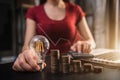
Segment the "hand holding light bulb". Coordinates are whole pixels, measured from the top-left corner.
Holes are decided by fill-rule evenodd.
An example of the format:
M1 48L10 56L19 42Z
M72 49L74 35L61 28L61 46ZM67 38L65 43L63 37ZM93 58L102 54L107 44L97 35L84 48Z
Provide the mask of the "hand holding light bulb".
M38 58L38 63L40 66L41 70L44 68L43 63L45 62L45 58L47 51L48 53L49 47L50 47L49 42L46 37L45 37L41 35L38 35L34 36L30 42L29 47L30 47L30 51L31 50L37 54Z
M45 57L47 52L49 49L49 42L46 37L39 35L37 35L33 37L29 44L29 49L25 50L21 53L19 54L16 60L13 65L13 69L16 71L41 71L44 67L45 66L46 66L45 62L43 61L45 61Z

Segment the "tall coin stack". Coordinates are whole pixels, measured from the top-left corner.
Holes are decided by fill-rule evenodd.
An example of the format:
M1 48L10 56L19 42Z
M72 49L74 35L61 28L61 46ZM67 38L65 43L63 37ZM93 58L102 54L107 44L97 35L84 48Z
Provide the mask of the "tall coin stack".
M66 55L62 55L61 57L62 67L62 73L69 73L70 71L70 56Z
M53 50L52 49L50 53L51 57L51 73L59 73L59 65L60 55L60 51L56 49Z
M73 68L73 72L77 73L82 72L82 65L80 60L72 60Z

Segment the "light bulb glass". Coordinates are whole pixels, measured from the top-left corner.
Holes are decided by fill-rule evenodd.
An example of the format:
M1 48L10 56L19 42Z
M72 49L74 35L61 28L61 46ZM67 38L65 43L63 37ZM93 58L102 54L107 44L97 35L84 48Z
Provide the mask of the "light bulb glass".
M33 50L35 50L33 51L37 54L39 58L38 63L41 64L45 61L45 57L50 47L50 44L48 40L45 36L39 35L35 35L37 36L34 36L31 40L29 44L30 49Z

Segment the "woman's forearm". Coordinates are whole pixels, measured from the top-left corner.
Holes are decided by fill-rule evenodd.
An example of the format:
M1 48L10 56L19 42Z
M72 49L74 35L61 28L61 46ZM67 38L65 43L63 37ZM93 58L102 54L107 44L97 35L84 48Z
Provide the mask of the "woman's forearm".
M85 41L89 42L92 48L95 48L96 46L94 39L91 33L85 18L84 16L80 22L79 22L77 26L78 30L78 31L82 37L83 41Z
M23 47L22 46L22 51L25 51L23 50L29 49L29 43L33 36L36 35L36 25L35 21L34 21L31 19L26 19L26 26L25 37Z

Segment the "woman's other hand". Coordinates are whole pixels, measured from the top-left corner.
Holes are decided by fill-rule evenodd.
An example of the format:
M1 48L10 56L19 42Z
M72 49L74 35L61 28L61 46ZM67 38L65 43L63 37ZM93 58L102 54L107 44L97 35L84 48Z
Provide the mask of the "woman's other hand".
M72 45L71 48L72 51L77 51L79 53L90 53L91 52L93 48L91 43L87 41L78 41Z

